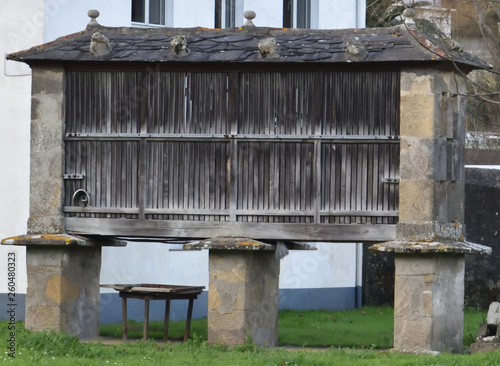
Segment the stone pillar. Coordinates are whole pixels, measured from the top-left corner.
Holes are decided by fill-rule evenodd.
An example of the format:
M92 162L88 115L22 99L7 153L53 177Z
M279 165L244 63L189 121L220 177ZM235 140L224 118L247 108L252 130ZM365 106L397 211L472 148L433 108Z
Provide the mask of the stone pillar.
M74 247L54 246L41 248L34 246L28 246L26 254L27 258L28 286L26 300L26 328L35 331L40 331L47 329L72 335L84 339L99 336L99 302L100 290L99 286L101 259L101 247Z
M418 353L434 353L444 351L458 352L462 349L463 335L464 254L483 254L491 252L490 248L465 242L464 233L464 162L465 115L459 94L464 92L464 85L453 73L436 70L406 70L401 73L400 126L401 143L400 162L399 218L395 241L375 245L369 248L375 251L396 253L394 349L398 351Z
M464 238L464 197L465 183L464 164L465 114L457 91L464 92L463 88L454 77L453 73L434 70L404 71L401 75L400 129L401 141L400 164L400 187L399 222L397 226L397 240L419 242L449 240L461 242Z
M279 282L280 260L276 258L275 253L276 246L255 241L251 239L239 238L218 238L205 240L195 245L186 245L184 249L209 249L208 340L212 344L243 345L248 339L260 346L272 347L277 345Z
M396 270L395 285L394 314L394 349L403 352L418 352L432 353L436 351L442 351L461 352L463 344L463 313L464 291L464 255L433 254L415 256L404 254L396 254L395 259Z
M256 344L262 346L277 346L278 336L277 332L278 320L279 275L280 262L274 256L274 251L257 251L251 252L237 251L211 250L209 254L209 284L208 315L208 343L214 343L232 345L243 345L248 337Z
M30 216L28 220L28 234L64 234L64 222L62 208L64 194L63 190L64 158L64 118L65 114L64 105L65 74L63 69L48 69L34 67L32 74L31 138L30 171Z
M28 286L26 300L26 328L33 331L52 330L76 336L80 338L88 338L97 337L99 333L99 313L101 250L101 245L123 245L122 242L105 241L97 242L62 234L60 235L25 235L2 240L2 245L18 245L27 247L26 253L28 280Z
M369 250L395 253L395 287L394 310L394 351L409 353L436 354L442 352L461 352L463 344L463 315L464 291L465 254L491 254L491 248L476 244L464 242L445 243L439 242L409 242L396 241L373 245Z
M18 245L27 247L26 253L28 280L28 286L26 300L26 328L33 331L52 330L72 335L84 339L97 337L99 333L99 311L101 252L101 246L125 246L126 242L105 239L97 240L80 238L63 234L23 235L1 240L2 245Z

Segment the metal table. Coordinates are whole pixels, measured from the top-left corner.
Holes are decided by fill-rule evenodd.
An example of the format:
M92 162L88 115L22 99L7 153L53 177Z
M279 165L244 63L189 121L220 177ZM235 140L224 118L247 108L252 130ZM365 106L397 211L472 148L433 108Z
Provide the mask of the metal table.
M166 300L163 336L163 340L167 340L170 314L170 304L171 300L189 300L184 337L185 342L189 336L191 322L193 305L194 301L203 290L205 286L183 286L173 285L151 284L106 284L100 286L106 288L112 288L119 292L119 295L122 299L122 316L123 338L124 342L128 339L127 314L127 298L145 300L144 317L144 321L143 336L144 340L148 340L149 316L149 304L150 300Z

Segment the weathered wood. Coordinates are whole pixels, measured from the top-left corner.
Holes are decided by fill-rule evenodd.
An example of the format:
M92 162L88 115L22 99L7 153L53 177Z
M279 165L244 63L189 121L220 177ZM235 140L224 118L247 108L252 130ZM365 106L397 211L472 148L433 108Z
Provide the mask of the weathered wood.
M335 229L326 229L320 225L358 224L396 224L398 212L398 185L381 183L382 178L396 178L399 173L399 72L337 72L329 71L237 72L146 71L136 72L104 72L70 71L67 78L66 129L66 174L83 176L81 180L65 180L65 215L73 220L66 230L87 230L83 219L128 219L136 232L146 232L142 228L166 225L184 220L190 225L173 230L171 235L188 237L213 230L205 227L209 222L223 226L215 231L235 233L237 228L247 230L246 224L265 222L262 232L283 239L296 239L293 231L280 233L280 225L298 223L309 233L318 224L324 241ZM71 196L78 189L88 190L92 204L84 208L72 206ZM106 221L97 228L108 230L116 226ZM161 230L163 236L171 231Z
M396 225L374 225L370 224L364 225L340 225L305 223L217 222L204 222L173 220L148 220L144 221L121 219L75 218L68 217L66 221L66 229L70 232L81 235L94 235L136 237L159 237L204 238L226 236L237 236L242 233L246 233L250 237L259 240L269 239L274 240L314 241L341 242L351 241L364 242L371 242L395 240Z
M310 216L314 217L317 213L321 216L362 216L391 217L397 217L399 213L397 210L374 211L366 210L321 210L318 212L314 210L278 209L274 210L270 209L266 210L254 209L239 209L235 211L236 216ZM174 208L175 209L163 208L144 209L145 215L198 215L202 216L213 215L225 215L230 216L231 210L212 209ZM72 213L86 213L131 214L139 214L139 208L92 207L87 207L63 206L63 212Z

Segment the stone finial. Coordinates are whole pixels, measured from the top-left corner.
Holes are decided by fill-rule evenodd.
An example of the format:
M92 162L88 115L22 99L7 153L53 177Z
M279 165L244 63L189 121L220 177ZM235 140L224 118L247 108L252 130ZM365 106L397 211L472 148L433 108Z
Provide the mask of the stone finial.
M101 25L95 20L99 17L100 13L98 10L92 9L88 11L88 15L91 19L87 26L87 28L97 27Z
M94 57L100 57L109 54L111 50L111 47L110 40L101 33L100 32L96 32L92 35L91 39L90 50L90 54Z
M260 52L263 59L264 58L270 59L273 58L277 58L279 57L278 46L276 41L275 38L264 38L259 41L258 46Z
M416 26L414 19L414 18L416 15L416 10L411 8L408 8L404 10L402 14L404 20L404 24L409 28L415 28Z
M368 55L368 53L364 44L358 37L353 37L348 40L346 46L345 57L347 62L355 62L362 61L366 59Z
M245 11L244 14L245 19L247 19L246 23L242 26L245 27L255 27L255 26L252 20L256 17L256 13L255 12L250 10L251 11Z
M184 57L189 55L190 53L185 36L181 35L176 35L171 39L170 46L170 53L175 56L180 57Z
M453 39L447 39L443 41L448 45L448 46L450 50L454 51L463 52L463 48L461 44L457 41Z

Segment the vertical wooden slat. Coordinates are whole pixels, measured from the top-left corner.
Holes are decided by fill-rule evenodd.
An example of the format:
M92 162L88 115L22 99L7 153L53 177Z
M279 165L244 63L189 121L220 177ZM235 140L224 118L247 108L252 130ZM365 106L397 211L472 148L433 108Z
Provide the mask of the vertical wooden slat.
M360 179L360 199L361 201L359 207L360 210L368 210L367 204L368 178L368 168L369 170L368 161L368 148L367 144L363 144L361 148L362 150L361 154L362 158L360 176L357 177ZM366 223L366 219L362 219L360 223Z
M314 146L314 157L313 161L314 169L313 179L314 195L314 222L320 223L321 196L321 144L319 141L315 141Z
M133 207L135 202L138 202L139 214L139 219L144 221L145 217L144 212L147 199L147 161L148 157L147 150L147 141L143 138L139 144L139 149L137 159L138 176L139 184L137 195L137 201L133 198L134 194L132 193L132 201L129 207ZM140 90L138 90L139 100L139 122L140 133L147 133L148 127L147 113L148 109L148 90L147 86L149 85L150 75L146 72L142 72L137 75L139 79ZM134 169L129 173L130 177L134 176ZM131 159L134 158L132 154Z
M239 93L240 89L239 84L239 74L235 72L229 73L227 78L228 86L228 95L227 99L228 103L228 118L231 128L230 127L231 134L237 134L239 127L239 111L238 107L240 98L239 97ZM230 146L229 169L230 204L230 221L236 221L237 198L237 184L239 167L238 169L238 144L236 139L232 139Z
M236 220L235 209L314 209L316 223L321 209L396 210L398 206L398 185L380 183L381 177L398 177L399 149L397 144L372 143L368 144L332 144L301 142L265 142L225 143L159 142L154 144L128 141L93 141L67 141L67 173L86 174L85 181L65 181L66 204L71 204L69 195L83 185L91 194L94 204L103 207L138 207L145 206L153 208L232 209L231 220ZM378 134L397 135L399 131L399 72L333 72L315 73L294 72L271 73L215 73L149 72L146 88L139 88L143 83L144 72L119 72L103 73L70 71L67 76L66 132L127 133L194 133L323 134ZM191 215L185 219L196 220L214 219L218 216ZM272 221L294 222L293 218L276 216ZM395 220L373 218L371 222L388 223ZM341 222L349 222L350 218L340 218ZM340 222L336 217L325 221ZM357 223L366 220L355 217ZM247 154L238 157L238 151ZM168 218L158 215L155 219ZM258 220L270 220L260 216Z

